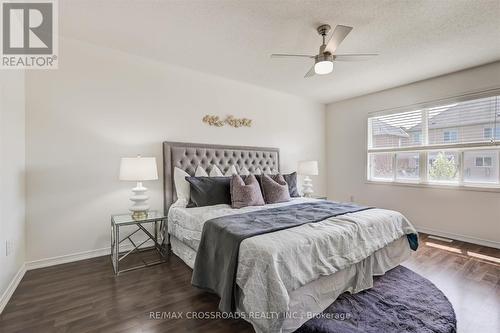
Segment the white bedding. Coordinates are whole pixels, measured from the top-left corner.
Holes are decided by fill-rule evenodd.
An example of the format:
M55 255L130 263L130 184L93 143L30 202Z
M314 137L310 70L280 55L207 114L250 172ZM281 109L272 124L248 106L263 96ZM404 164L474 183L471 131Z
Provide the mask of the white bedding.
M239 308L247 312L284 313L292 309L294 303L291 295L314 282L341 272L350 276L350 282L342 288L331 287L335 290L340 289L356 292L371 287L373 269L389 269L398 264L386 254L381 249L401 239L406 233L416 233L413 227L402 214L394 211L379 209L369 210L347 214L322 221L245 239L240 245L236 282L240 289ZM194 251L198 249L204 222L216 217L301 203L313 199L297 198L290 202L259 207L248 207L236 210L227 205L194 208L172 207L168 213L169 233ZM271 332L280 332L288 324L283 320L260 318L251 321L256 331ZM378 251L383 255L378 257L389 262L374 262L370 259ZM403 242L405 255L409 253L408 244ZM389 255L394 259L394 252ZM322 311L319 305L316 310Z
M207 221L214 218L222 216L245 213L259 210L272 208L313 201L317 201L317 199L303 198L293 198L291 201L277 204L270 204L263 206L256 206L246 207L239 209L234 209L229 205L223 204L211 206L187 208L181 203L180 204L174 203L169 210L168 217L168 229L169 233L196 251L200 243L203 224Z

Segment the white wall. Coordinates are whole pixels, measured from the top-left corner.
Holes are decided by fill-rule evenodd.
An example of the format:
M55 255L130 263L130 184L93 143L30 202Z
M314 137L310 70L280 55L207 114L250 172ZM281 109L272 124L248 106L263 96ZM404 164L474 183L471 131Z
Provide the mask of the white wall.
M348 200L354 195L355 200L366 204L398 210L404 213L415 225L423 230L432 231L451 236L464 236L471 240L486 240L491 245L500 246L500 193L483 192L429 188L420 188L392 185L366 184L366 159L367 143L366 124L368 113L380 110L399 107L459 95L466 92L500 86L500 61L492 64L463 71L368 95L327 105L327 131L328 196L333 199Z
M27 74L27 223L28 261L59 256L109 247L109 214L127 211L129 191L133 184L118 181L119 158L125 156L155 156L161 166L161 142L166 140L239 145L254 145L281 148L281 164L283 172L295 170L298 161L304 159L319 159L321 176L314 178L317 194L326 194L325 157L325 105L266 89L188 70L169 66L109 49L74 41L61 40L60 69L52 71L32 71ZM202 123L204 114L253 118L253 128L214 128ZM152 207L162 209L162 180L145 183L150 189Z
M25 107L24 84L24 72L14 70L5 70L0 72L0 197L0 300L6 300L2 296L24 263L25 259ZM6 241L12 242L10 254L6 255Z

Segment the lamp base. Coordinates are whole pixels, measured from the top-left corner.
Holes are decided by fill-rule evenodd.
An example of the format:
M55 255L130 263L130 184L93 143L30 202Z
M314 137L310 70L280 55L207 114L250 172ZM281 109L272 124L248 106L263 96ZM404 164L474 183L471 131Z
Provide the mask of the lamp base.
M148 216L148 211L133 211L132 215L131 215L134 220L142 220L147 218Z
M133 195L129 198L133 203L129 210L132 212L132 217L135 219L143 219L147 217L147 213L150 208L148 202L147 202L149 198L146 194L147 188L142 185L142 182L137 182L136 187L132 189Z
M312 197L312 196L314 192L312 183L312 179L308 176L307 175L304 179L303 184L303 196L306 197Z

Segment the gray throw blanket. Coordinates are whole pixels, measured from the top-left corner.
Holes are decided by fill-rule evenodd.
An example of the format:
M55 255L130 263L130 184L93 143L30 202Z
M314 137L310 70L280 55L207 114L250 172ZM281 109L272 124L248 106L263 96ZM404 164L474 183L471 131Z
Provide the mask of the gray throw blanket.
M221 297L219 309L224 312L232 312L236 310L235 297L236 285L235 281L238 262L238 256L240 244L244 239L263 234L299 226L308 223L320 222L331 217L362 211L372 208L351 204L326 201L319 201L263 210L247 213L224 216L207 221L203 227L202 235L195 262L192 280L194 286L210 291ZM408 237L411 247L416 249L417 235L412 238Z

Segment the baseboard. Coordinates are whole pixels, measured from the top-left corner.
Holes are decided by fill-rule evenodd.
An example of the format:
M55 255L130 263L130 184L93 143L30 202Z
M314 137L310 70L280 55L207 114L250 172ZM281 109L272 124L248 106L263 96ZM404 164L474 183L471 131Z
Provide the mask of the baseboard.
M26 262L26 270L30 270L52 266L83 260L97 257L106 255L110 255L110 248L101 248L103 249L98 249L71 254L54 257L32 261Z
M7 288L3 294L0 299L0 314L2 313L5 307L24 276L27 270L26 271L26 266L27 265L23 264L9 284Z
M500 242L492 241L474 237L466 236L458 234L437 230L429 228L421 227L416 227L417 231L438 236L449 238L474 244L500 249Z
M78 261L108 255L110 255L110 248L109 247L66 255L65 255L43 259L27 262L26 263L26 270L30 270L47 267ZM120 251L126 251L132 249L132 245L127 246L120 246ZM151 242L146 242L143 246L151 246L154 244Z

